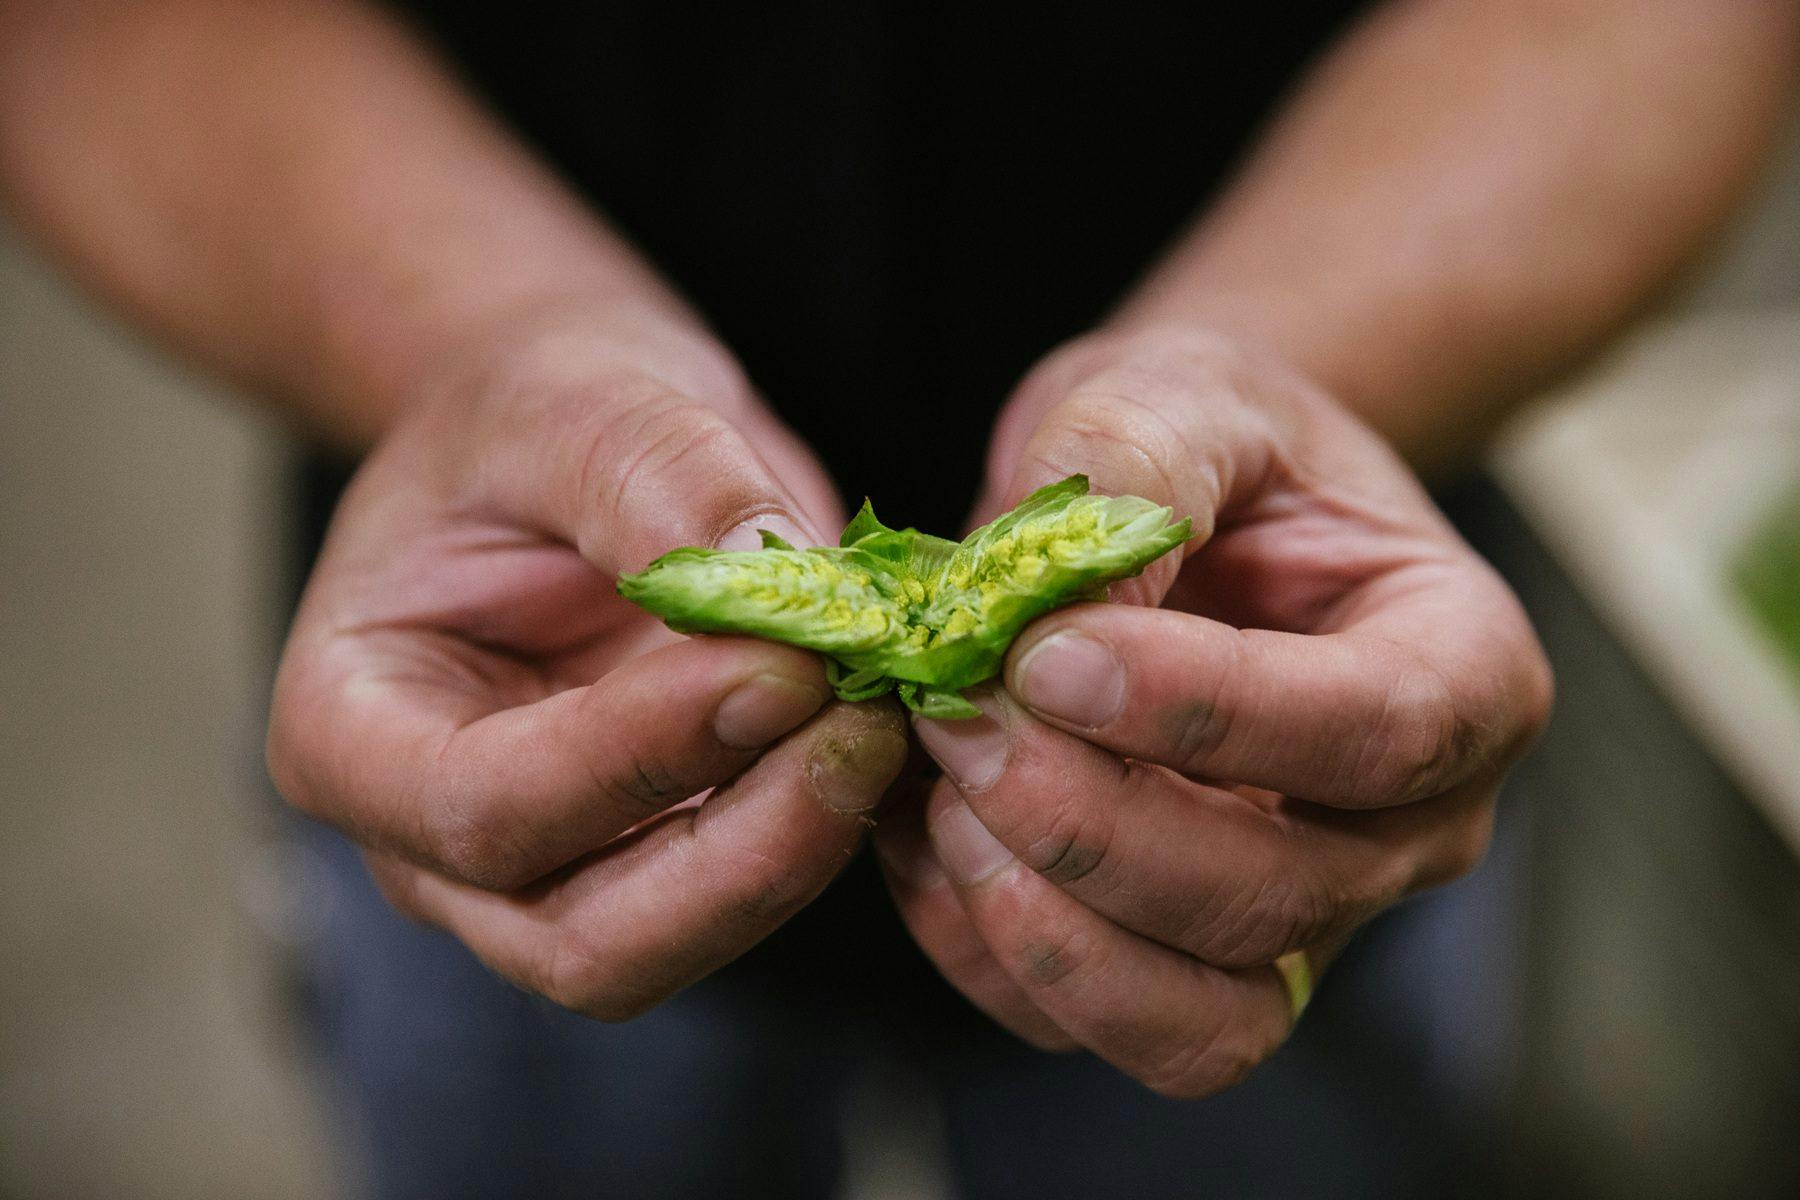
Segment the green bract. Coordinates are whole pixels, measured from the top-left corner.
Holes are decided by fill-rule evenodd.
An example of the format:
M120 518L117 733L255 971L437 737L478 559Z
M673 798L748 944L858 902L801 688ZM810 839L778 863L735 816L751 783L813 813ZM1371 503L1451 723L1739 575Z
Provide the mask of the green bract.
M839 547L797 549L765 531L762 550L737 552L685 547L661 556L640 573L619 578L619 594L660 616L676 631L748 634L812 649L829 656L829 675L841 699L862 701L895 689L908 706L929 717L973 717L979 712L959 691L996 675L1009 645L1030 620L1074 600L1100 597L1107 584L1131 576L1190 537L1191 521L1170 522L1172 510L1138 497L1089 496L1087 477L1076 475L1032 493L1016 508L957 543L909 529L892 530L877 520L867 502L843 532Z

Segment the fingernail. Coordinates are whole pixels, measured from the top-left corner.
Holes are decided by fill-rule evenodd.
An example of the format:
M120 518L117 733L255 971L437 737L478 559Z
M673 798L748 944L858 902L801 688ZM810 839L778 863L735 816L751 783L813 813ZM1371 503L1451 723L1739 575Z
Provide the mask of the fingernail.
M1114 720L1123 709L1125 690L1125 667L1108 645L1073 630L1060 630L1029 648L1014 670L1014 680L1020 697L1028 706L1044 714L1078 726L1100 727Z
M930 824L930 838L938 860L953 879L964 885L974 884L991 875L1013 859L1013 855L980 821L965 802L955 800L939 808Z
M965 792L981 792L998 780L1006 764L1010 741L1004 723L993 715L999 711L999 703L990 695L977 694L970 697L983 709L983 715L975 718L954 720L915 719L915 727L925 749L959 788Z
M760 530L768 530L799 549L823 544L818 536L805 530L792 519L781 513L764 513L752 518L738 525L718 540L717 548L729 551L744 551L761 549L762 543Z
M733 748L748 749L766 745L797 727L824 705L827 695L821 690L788 678L765 672L754 676L731 691L718 706L713 718L713 731L720 742Z
M905 737L889 729L874 729L863 733L848 741L827 740L814 750L806 769L816 793L828 808L844 814L865 814L875 809L905 763L908 747Z
M875 842L877 854L890 872L916 890L930 890L948 881L945 872L922 829L903 837L877 835Z

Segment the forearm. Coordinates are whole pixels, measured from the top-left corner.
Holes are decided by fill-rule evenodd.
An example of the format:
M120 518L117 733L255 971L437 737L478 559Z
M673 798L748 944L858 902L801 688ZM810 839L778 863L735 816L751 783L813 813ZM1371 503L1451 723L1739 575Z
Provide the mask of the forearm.
M1323 62L1261 144L1228 194L1123 306L1118 322L1197 322L1265 341L1338 393L1428 474L1440 474L1467 458L1515 399L1589 349L1656 294L1720 226L1756 175L1787 108L1800 56L1800 7L1789 0L1568 0L1499 4L1484 0L1410 1L1381 10Z
M629 325L698 329L698 324L637 258L470 101L404 30L369 8L324 0L100 0L96 3L0 5L0 185L15 212L102 296L209 366L284 405L315 431L352 449L374 439L436 370L524 323L565 310Z

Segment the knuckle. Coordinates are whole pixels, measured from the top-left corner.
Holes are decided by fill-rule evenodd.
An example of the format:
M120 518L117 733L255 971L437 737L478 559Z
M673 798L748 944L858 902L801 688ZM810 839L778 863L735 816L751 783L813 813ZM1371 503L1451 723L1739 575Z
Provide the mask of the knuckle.
M1553 669L1543 651L1534 645L1527 659L1526 677L1520 709L1521 742L1529 742L1542 733L1549 723L1554 708L1556 687Z
M284 665L278 675L271 702L270 719L264 747L265 765L271 781L284 800L297 810L310 816L322 817L323 801L313 767L322 757L311 745L307 727L297 714L304 711L305 701L303 694L304 673L290 661Z
M396 863L385 863L365 854L365 861L370 875L386 903L407 919L423 924L434 924L418 896L417 879L417 868Z
M751 846L738 846L721 868L734 882L722 899L722 918L728 926L750 925L754 929L771 927L787 920L813 899L829 880L837 860L828 860L824 869L809 869L805 860L790 861Z
M596 789L602 802L633 823L647 819L688 798L692 791L671 768L657 761L633 756L621 765L607 769L595 768L592 773Z
M285 724L278 717L271 722L265 741L264 752L266 770L276 790L289 804L303 812L311 813L310 798L311 791L292 737Z
M626 973L619 970L606 948L597 945L581 930L569 930L550 940L546 961L527 985L560 1006L604 1022L623 1022L641 1015L655 1005L659 997L624 987L620 982Z
M533 864L513 821L502 814L501 806L449 795L426 808L424 820L424 846L431 860L451 876L486 890L500 892L514 890L534 879Z
M1146 1069L1134 1073L1136 1078L1157 1095L1172 1099L1197 1099L1216 1094L1244 1082L1267 1058L1271 1048L1259 1045L1227 1024L1204 1036L1162 1043Z
M1266 964L1309 939L1329 921L1332 907L1321 891L1292 876L1266 876L1215 889L1178 938L1178 943L1200 960L1228 970Z
M1165 714L1162 721L1176 762L1189 771L1197 771L1213 758L1229 736L1231 725L1230 712L1202 698L1175 705Z
M592 431L581 470L581 502L592 519L582 523L585 529L604 530L620 524L654 526L667 523L676 512L694 512L697 500L703 509L718 510L721 523L729 516L754 509L762 497L745 476L744 465L753 455L740 433L722 414L703 404L661 392L632 398L615 407Z
M703 479L709 478L706 468L726 447L734 448L739 439L736 429L717 412L696 402L682 401L656 405L641 426L631 454L619 461L612 477L621 498L677 474Z
M1485 805L1472 817L1459 823L1436 858L1436 867L1422 874L1421 886L1437 886L1463 877L1475 871L1485 860L1491 845L1494 826L1493 805Z
M1205 774L1212 761L1232 735L1234 714L1229 704L1218 703L1216 698L1230 695L1236 686L1234 678L1243 661L1243 634L1221 643L1227 650L1218 659L1216 668L1209 664L1205 678L1189 678L1184 689L1186 694L1163 707L1157 714L1158 732L1169 746L1174 762L1187 774Z
M1037 1019L1007 1023L1017 1036L1037 1050L1050 1054L1063 1055L1075 1053L1083 1048L1081 1043L1066 1032L1050 1024L1046 1018L1041 1022Z
M1062 887L1095 877L1109 861L1114 829L1100 814L1072 800L1060 806L1046 821L1041 832L1027 841L1019 860L1047 881Z
M1091 949L1081 937L1066 933L1022 939L1016 948L1015 958L1020 974L1038 988L1054 988L1065 983L1080 972L1091 956Z
M1043 433L1033 438L1026 451L1026 458L1054 473L1098 472L1113 486L1131 485L1149 496L1167 498L1180 494L1168 467L1183 460L1181 442L1165 416L1152 406L1131 396L1108 391L1080 390L1059 404Z
M1029 990L1068 990L1104 968L1102 942L1074 921L1049 917L1040 906L1015 896L1011 911L1004 919L1004 926L1014 931L999 951L1009 960L1012 973Z
M1404 803L1428 797L1446 789L1464 755L1465 732L1446 680L1437 670L1424 666L1403 672L1389 691L1382 714L1367 745L1373 757L1351 788L1352 798L1371 804Z

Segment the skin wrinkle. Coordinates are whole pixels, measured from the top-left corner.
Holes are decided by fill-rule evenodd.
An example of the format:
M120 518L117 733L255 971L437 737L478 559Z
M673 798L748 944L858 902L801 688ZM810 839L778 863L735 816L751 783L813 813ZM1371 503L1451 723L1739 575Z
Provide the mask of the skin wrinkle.
M498 653L465 655L421 648L418 663L393 663L362 673L346 692L369 686L395 693L429 689L447 697L456 696L466 699L472 710L453 719L457 730L507 710L536 703L560 693L553 690L530 663ZM432 638L441 631L423 630L390 632L411 634L413 638ZM496 705L495 696L505 697L507 704Z
M1051 883L1066 887L1088 876L1106 861L1117 832L1116 820L1102 822L1105 831L1097 838L1088 838L1088 822L1081 820L1082 804L1065 805L1062 812L1073 814L1065 819L1061 814L1051 819L1043 834L1031 841L1020 858L1026 865ZM1129 768L1122 763L1121 777L1129 776ZM1059 828L1066 824L1074 825L1066 834ZM1016 838L1018 831L1016 827L1008 832Z
M535 640L530 646L518 645L515 614L494 612L481 596L459 602L455 596L445 596L441 604L419 612L416 627L451 634L491 656L529 666L542 675L553 667L557 659L577 652L592 643L600 630L592 622L604 619L604 593L595 595L594 613L556 637ZM601 576L565 543L550 536L522 532L516 540L460 549L454 553L469 560L475 570L506 564L518 571L529 569L540 575L551 575L553 563L560 587L599 593ZM593 682L592 675L562 685L566 687ZM546 678L546 690L537 699L559 690ZM385 624L388 629L402 628L398 621Z
M1303 535L1312 534L1326 539L1329 552L1355 565L1358 573L1341 585L1344 592L1353 591L1356 586L1415 565L1460 563L1466 556L1444 546L1409 523L1375 518L1364 499L1342 488L1333 494L1313 495L1287 494L1280 497L1281 509L1253 513L1249 518L1220 525L1215 538L1261 534L1281 538L1287 549L1284 558L1295 557L1295 550L1311 548Z
M613 460L617 445L637 445L645 428L656 418L659 407L670 399L669 395L647 390L631 396L625 389L606 389L612 395L608 402L594 407L595 428L588 433L578 472L572 521L579 534L577 545L583 557L593 562L598 556L589 552L588 539L611 533L623 516L618 507L623 493L602 484L610 480L618 466ZM628 477L651 449L646 447L623 466ZM610 500L610 519L605 510Z
M1360 766L1347 794L1375 805L1404 804L1424 799L1447 790L1476 767L1466 752L1475 731L1466 727L1458 708L1459 692L1434 658L1382 638L1412 668L1396 675L1375 727L1377 732L1365 745L1381 754L1372 770L1372 777L1387 784L1371 792L1359 783L1364 776ZM1429 680L1429 691L1422 695L1416 689L1419 679ZM1386 764L1398 761L1398 778L1394 778L1397 769ZM1394 759L1394 746L1400 747L1398 759Z
M1318 613L1318 631L1323 634L1340 634L1352 637L1375 638L1397 646L1393 639L1357 630L1358 625L1413 598L1444 590L1468 564L1414 559L1395 566L1376 577L1348 588L1329 605Z
M1230 884L1222 875L1209 879L1203 892L1181 898L1188 913L1175 928L1171 944L1198 958L1206 958L1203 948L1208 947L1212 932L1233 905L1229 898L1221 904L1220 897Z
M1112 368L1105 367L1086 376L1092 386L1079 384L1051 412L1044 425L1027 443L1024 460L1059 476L1076 472L1038 445L1049 436L1061 441L1072 435L1079 441L1097 441L1123 448L1153 475L1159 486L1148 494L1189 510L1181 514L1194 521L1194 533L1167 565L1159 560L1143 575L1116 583L1108 594L1125 603L1154 604L1179 576L1184 563L1214 535L1217 518L1234 485L1233 457L1222 453L1224 443L1237 443L1232 437L1209 439L1198 452L1161 405L1145 401L1126 389L1097 386ZM1185 471L1200 468L1210 488L1197 503L1189 503L1187 489L1179 488L1166 466L1168 462L1179 462ZM1141 426L1135 429L1126 421L1124 431L1114 430L1104 418L1110 408L1121 405L1137 414ZM1081 470L1092 473L1094 458L1079 454L1068 462L1082 462ZM1145 495L1142 485L1125 483L1123 489ZM1122 477L1127 480L1138 476L1128 469Z
M448 777L443 787L414 807L421 813L426 866L441 869L488 891L507 891L529 881L528 870L535 857L524 833L524 823L507 814L495 798L477 795L453 782L461 773L441 770L449 742L439 756L440 774Z
M681 459L719 443L737 441L738 435L716 412L692 401L666 402L645 402L642 418L629 437L614 442L603 435L596 437L584 458L580 478L581 505L595 504L599 506L592 519L593 529L636 528L627 515L626 504L637 499L637 482L654 466L653 478L664 478ZM638 447L629 458L621 462L613 457L619 444ZM667 426L646 441L645 433L653 427ZM605 481L604 487L594 475L596 470ZM677 447L672 454L665 452L671 444Z
M595 796L603 803L628 815L627 820L634 824L660 813L670 804L686 798L691 791L680 786L659 768L653 768L634 758L630 765L630 783L595 768L592 757L585 753L579 756L594 782Z
M1062 921L1051 927L1048 936L1042 936L1041 921L1032 921L1031 914L1042 906L1033 902L1021 887L1019 872L1030 870L1022 865L1006 868L1014 876L1000 885L1013 892L1015 912L1011 923L1016 927L1013 954L1019 975L1028 988L1055 991L1077 990L1085 980L1103 974L1104 945L1087 937L1076 921Z
M1286 593L1275 598L1280 619L1274 626L1277 632L1324 634L1341 631L1363 614L1386 606L1389 585L1411 572L1461 570L1467 563L1461 556L1426 550L1421 543L1395 544L1382 554L1370 543L1346 542L1341 531L1322 517L1314 524L1309 517L1289 516L1221 532L1206 549L1237 558L1249 556L1265 562L1267 571L1279 570L1285 577ZM1322 540L1335 551L1336 561L1319 556L1311 543Z
M1155 1065L1144 1065L1135 1072L1144 1085L1159 1095L1175 1099L1195 1099L1233 1085L1245 1078L1261 1062L1263 1055L1236 1054L1219 1070L1202 1070L1202 1064L1209 1064L1230 1032L1230 1021L1217 1019L1202 1038L1185 1037L1163 1038L1146 1052L1162 1060Z
M436 624L398 621L367 625L348 637L360 641L369 663L354 670L359 684L425 686L467 692L471 699L480 698L480 710L461 722L468 725L496 711L487 697L525 681L531 673L529 661L448 633Z
M792 865L752 844L732 842L715 848L726 852L728 862L720 865L722 874L736 878L740 883L721 896L719 916L727 921L735 919L749 922L753 929L771 929L780 924L816 895L826 881L794 869Z
M515 380L498 388L491 386L473 389L477 404L485 404L504 422L521 397L545 396L544 409L585 415L596 407L594 397L610 397L605 403L624 418L629 410L648 410L674 402L695 404L726 417L744 411L748 397L744 387L726 385L703 401L695 397L693 390L671 379L657 364L639 361L630 366L617 365L618 361L649 358L636 345L607 343L597 348L591 344L591 330L584 326L546 335L541 328L527 326L524 332L534 344L522 352L525 362L503 355L488 371L489 379ZM602 369L567 372L567 378L534 378L533 372L568 370L555 356L566 344L576 350L584 363L599 350L607 351ZM709 367L739 381L742 373L730 356L713 353L718 348L698 339L686 352L709 359ZM577 315L586 316L586 308L576 308Z
M1220 966L1245 966L1262 964L1296 943L1311 913L1301 915L1300 888L1278 873L1259 873L1248 887L1227 891L1222 886L1213 895L1225 894L1225 903L1214 911L1213 920L1202 922L1193 941L1182 940L1179 944L1207 962Z
M1158 496L1180 496L1162 465L1160 457L1145 449L1141 439L1112 429L1103 418L1106 414L1104 403L1123 402L1142 408L1147 407L1129 397L1097 393L1076 393L1066 406L1084 414L1083 418L1066 418L1054 428L1059 442L1072 436L1079 444L1099 443L1123 450L1128 458L1147 468L1158 482ZM1028 460L1050 471L1053 479L1079 473L1083 468L1105 459L1079 452L1067 461L1084 465L1068 469L1043 451L1028 451ZM1087 416L1083 404L1101 408L1101 415Z
M1024 860L1043 878L1059 886L1066 886L1086 878L1098 868L1106 857L1107 849L1105 845L1087 846L1072 838L1063 842L1047 853L1035 852Z
M1173 726L1176 736L1170 740L1176 760L1184 771L1198 771L1205 759L1219 752L1230 735L1236 714L1200 697L1179 700L1159 716L1166 730ZM1213 696L1228 695L1234 678L1241 669L1245 635L1238 631L1236 636L1224 640L1230 651L1220 664L1210 689Z
M1309 946L1354 929L1408 894L1404 880L1417 856L1416 851L1385 852L1377 866L1359 865L1358 871L1346 872L1336 864L1332 869L1313 869L1307 883L1296 885L1297 914L1290 932L1262 962L1267 962L1285 952Z

